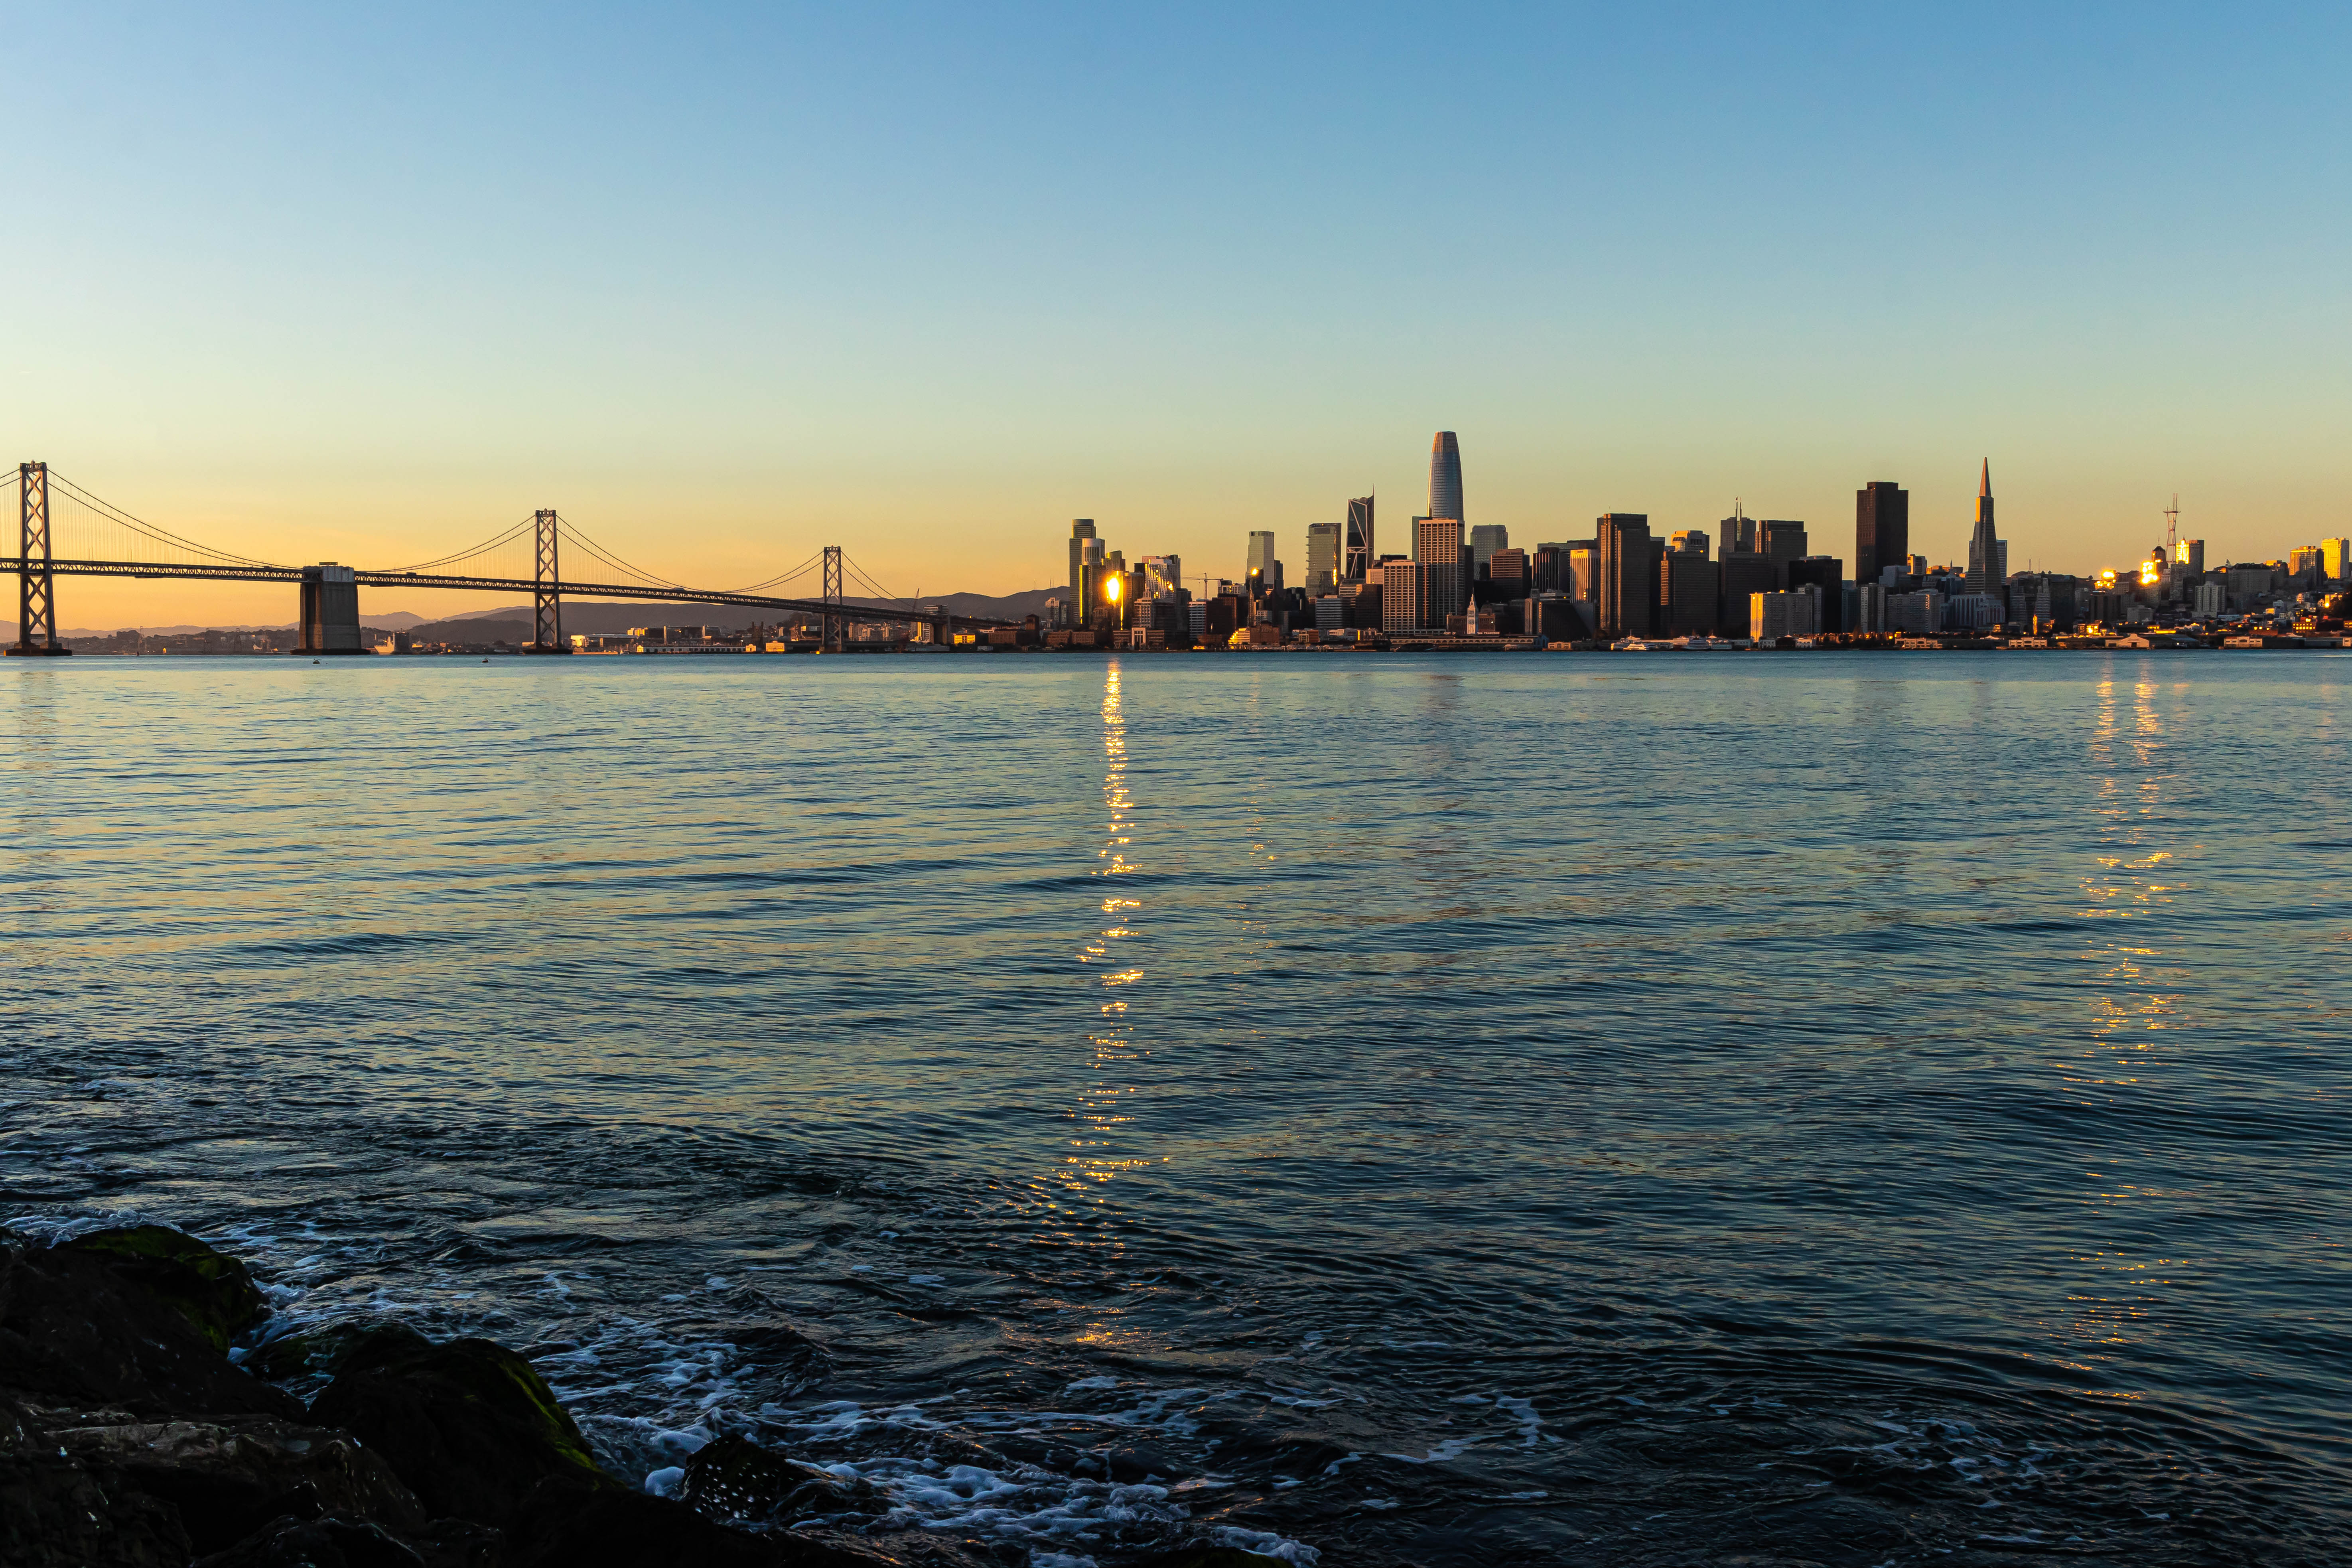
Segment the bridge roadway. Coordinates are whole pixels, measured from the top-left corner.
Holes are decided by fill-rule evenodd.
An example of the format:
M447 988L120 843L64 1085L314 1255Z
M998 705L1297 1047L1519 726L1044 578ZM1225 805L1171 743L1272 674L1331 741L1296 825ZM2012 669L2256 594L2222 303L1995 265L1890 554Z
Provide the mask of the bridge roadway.
M821 619L828 616L857 619L929 622L945 628L985 629L1013 624L1000 620L938 613L883 608L853 601L831 602L682 588L560 582L551 585L557 596L719 605L778 611ZM56 575L301 584L306 568L297 566L160 565L135 563L54 559L44 563L36 558L31 568ZM529 597L551 585L530 580L352 569L354 584L366 586L508 593ZM27 564L23 558L0 557L0 574L20 574Z

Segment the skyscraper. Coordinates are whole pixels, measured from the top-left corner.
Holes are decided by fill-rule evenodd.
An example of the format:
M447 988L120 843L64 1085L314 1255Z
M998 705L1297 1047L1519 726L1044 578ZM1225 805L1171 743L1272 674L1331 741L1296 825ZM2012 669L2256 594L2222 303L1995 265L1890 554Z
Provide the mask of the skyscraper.
M1344 542L1343 581L1365 583L1368 567L1378 559L1376 552L1374 497L1353 498L1348 502L1347 527Z
M1721 548L1724 552L1754 552L1759 549L1756 521L1747 517L1741 505L1736 497L1734 515L1720 521Z
M1421 627L1424 615L1423 568L1416 563L1393 559L1381 563L1381 626L1387 633L1410 633Z
M1254 594L1266 592L1280 586L1274 532L1270 531L1252 531L1247 537L1249 541L1245 565Z
M1665 551L1660 563L1658 632L1668 637L1683 637L1711 632L1717 622L1720 582L1718 565L1707 558L1704 551L1676 550Z
M1084 568L1085 559L1084 542L1097 538L1096 524L1092 519L1074 519L1068 548L1068 593L1064 602L1066 616L1072 626L1086 625L1087 586Z
M1345 525L1337 522L1310 524L1307 529L1306 588L1310 595L1318 595L1328 593L1338 581L1340 565L1340 542Z
M1788 588L1787 570L1790 563L1809 553L1805 525L1798 520L1763 520L1759 522L1759 548L1773 563L1776 576L1775 588Z
M1596 593L1600 636L1604 638L1648 635L1653 629L1652 610L1654 595L1651 540L1646 514L1604 514L1597 520Z
M1967 593L1981 595L1999 592L2005 575L2005 549L1995 536L1994 502L1990 487L1989 458L1984 461L1974 531L1969 548Z
M1415 519L1414 560L1421 569L1419 578L1423 624L1443 629L1448 617L1464 612L1469 595L1464 571L1465 548L1461 522L1456 519L1431 517Z
M1429 518L1462 521L1464 502L1462 468L1455 432L1439 431L1433 438L1431 464Z
M1473 554L1472 579L1485 575L1496 552L1508 546L1507 529L1500 525L1482 525L1469 530L1469 537Z
M1858 583L1877 583L1887 567L1895 566L1909 572L1907 492L1894 481L1873 481L1857 492L1855 578Z

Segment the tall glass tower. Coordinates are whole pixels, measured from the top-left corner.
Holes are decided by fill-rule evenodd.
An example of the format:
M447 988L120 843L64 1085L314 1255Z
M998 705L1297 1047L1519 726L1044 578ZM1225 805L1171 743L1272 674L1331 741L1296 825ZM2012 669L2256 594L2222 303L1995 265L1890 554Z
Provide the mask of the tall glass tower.
M1433 437L1431 463L1429 517L1462 521L1464 500L1461 462L1456 436L1453 431L1439 431Z

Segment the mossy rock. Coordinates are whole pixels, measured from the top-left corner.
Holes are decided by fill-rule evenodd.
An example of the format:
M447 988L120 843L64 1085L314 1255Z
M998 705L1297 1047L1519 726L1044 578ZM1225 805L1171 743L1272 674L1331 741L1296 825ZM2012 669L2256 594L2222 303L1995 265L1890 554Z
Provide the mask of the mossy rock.
M619 1486L598 1468L575 1423L535 1370L519 1354L485 1339L465 1339L433 1344L402 1329L361 1335L342 1347L335 1378L310 1405L312 1422L349 1431L383 1455L434 1514L504 1527L539 1482L556 1478L597 1488Z
M90 1232L59 1244L58 1250L103 1257L120 1277L177 1310L224 1354L234 1338L266 1317L268 1306L244 1263L182 1232L160 1226L142 1226Z
M307 1376L336 1374L353 1360L399 1348L419 1350L430 1348L431 1342L415 1331L399 1323L367 1321L332 1321L274 1338L254 1348L242 1363L247 1372L270 1382L289 1382Z

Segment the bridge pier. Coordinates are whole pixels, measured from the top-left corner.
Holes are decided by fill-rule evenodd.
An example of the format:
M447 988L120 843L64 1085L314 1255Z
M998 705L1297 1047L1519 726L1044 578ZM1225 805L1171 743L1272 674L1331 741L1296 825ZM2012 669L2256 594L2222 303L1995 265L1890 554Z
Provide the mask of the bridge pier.
M368 652L362 640L354 569L331 563L303 568L300 587L300 652L312 655L360 655Z
M47 466L41 462L25 462L19 468L20 502L20 604L18 640L5 651L9 657L66 657L73 652L58 641L54 597Z

